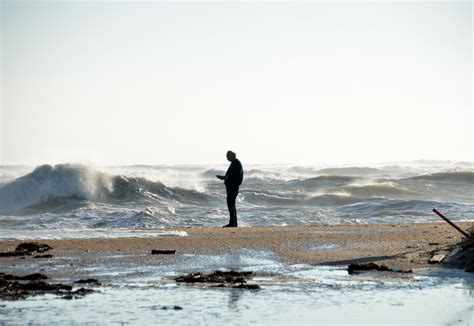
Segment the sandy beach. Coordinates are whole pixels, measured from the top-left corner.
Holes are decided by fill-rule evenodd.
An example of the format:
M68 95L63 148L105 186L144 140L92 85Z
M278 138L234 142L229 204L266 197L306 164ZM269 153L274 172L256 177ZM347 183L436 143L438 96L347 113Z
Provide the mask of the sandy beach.
M208 254L219 255L242 249L259 249L270 250L287 263L301 263L319 265L347 265L354 262L374 262L403 269L417 269L444 265L428 263L432 256L437 253L446 253L462 240L462 236L448 224L442 223L338 226L310 227L312 226L297 227L184 228L172 230L186 232L187 236L174 236L135 238L120 238L41 240L54 248L48 252L54 256L67 256L81 259L83 267L88 264L88 257L93 256L96 263L97 255L114 253L127 254L127 263L139 264L153 250L176 250L176 254L166 259L172 259L184 254ZM13 251L21 241L5 241L0 241L0 252ZM465 230L469 229L474 223L466 222L457 224ZM1 258L11 262L20 258Z
M330 323L397 323L426 324L444 322L462 324L474 321L471 311L472 275L445 263L430 264L429 260L436 254L448 255L461 242L461 235L445 223L427 223L422 224L403 224L303 227L182 228L169 230L185 236L173 236L78 239L38 239L37 243L50 245L52 249L45 251L49 258L37 258L33 255L0 258L0 271L6 285L47 288L49 295L40 289L21 300L4 300L0 306L1 322L14 323L25 321L47 325L51 322L103 324L154 324L219 324L223 321L229 324L310 324L315 321ZM214 271L238 271L251 274L247 284L224 283L194 284L178 283L178 279L199 273L214 273ZM409 273L373 272L352 275L346 270L350 263L375 263L379 266L386 266L392 271L414 271ZM34 281L5 281L7 276L22 277L36 272L47 277L46 283ZM0 252L13 252L22 241L5 241L0 241ZM23 296L22 290L11 291L4 287L5 298ZM176 250L176 254L152 254L152 250ZM456 223L465 230L473 226L473 222ZM419 314L421 308L426 308L429 314ZM447 299L453 304L445 305Z

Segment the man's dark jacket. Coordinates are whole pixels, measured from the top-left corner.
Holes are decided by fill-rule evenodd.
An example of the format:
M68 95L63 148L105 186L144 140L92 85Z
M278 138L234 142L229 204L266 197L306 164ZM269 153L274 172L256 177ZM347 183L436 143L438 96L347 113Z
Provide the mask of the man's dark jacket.
M227 189L237 190L241 184L243 180L243 170L241 162L238 159L234 159L236 160L232 161L226 173L227 180L226 178L225 183Z

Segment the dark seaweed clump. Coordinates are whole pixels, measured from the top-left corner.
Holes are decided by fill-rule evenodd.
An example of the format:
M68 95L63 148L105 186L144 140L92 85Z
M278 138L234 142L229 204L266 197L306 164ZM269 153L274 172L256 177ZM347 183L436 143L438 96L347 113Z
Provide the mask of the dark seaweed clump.
M24 299L30 296L44 294L54 294L60 296L65 299L77 299L94 292L94 290L82 287L76 290L73 290L73 286L69 284L53 283L47 283L48 278L45 274L36 273L23 276L19 276L1 273L0 274L0 300L19 300ZM100 284L97 280L96 284Z

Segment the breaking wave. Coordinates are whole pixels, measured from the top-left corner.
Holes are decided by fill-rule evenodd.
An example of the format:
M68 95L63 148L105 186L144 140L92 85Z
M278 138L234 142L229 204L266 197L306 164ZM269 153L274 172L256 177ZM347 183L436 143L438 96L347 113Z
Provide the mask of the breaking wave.
M352 204L366 201L368 199L356 197L346 194L323 194L321 195L314 196L305 200L305 203L314 205L323 206L343 206Z
M470 184L474 184L474 172L470 171L458 171L456 172L443 172L439 173L427 174L408 178L405 180L424 180L441 182L464 183Z
M355 182L358 178L349 176L331 175L323 175L325 176L320 176L306 179L302 180L293 180L290 182L293 186L307 188L333 187L343 186Z
M0 188L0 202L2 211L13 211L37 204L50 201L55 198L73 198L91 200L102 200L108 197L113 191L113 178L104 173L92 169L88 167L79 165L66 164L57 166L45 165L37 167L34 171L11 182Z
M289 205L299 205L301 202L301 200L290 196L286 196L281 194L277 194L266 191L260 191L258 192L247 192L243 195L245 201L251 204L256 205L261 205L265 206L270 205L276 206Z
M19 211L26 208L30 211L58 211L76 208L81 206L88 202L114 203L134 201L139 200L161 202L165 200L178 200L183 202L194 203L209 200L209 196L194 190L179 188L171 188L158 181L151 181L144 178L132 178L124 176L113 176L84 165L66 164L54 165L43 165L38 167L32 172L0 187L0 209L2 213Z
M379 169L366 167L348 167L346 168L330 168L318 170L317 169L316 174L328 175L347 176L352 176L352 177L356 176L360 177L375 176L380 175L384 173L384 171Z
M359 185L355 184L355 185L344 186L343 189L353 195L358 196L378 196L391 195L406 194L410 192L409 190L401 186L394 182L390 181L385 181L387 182L376 183L365 185Z

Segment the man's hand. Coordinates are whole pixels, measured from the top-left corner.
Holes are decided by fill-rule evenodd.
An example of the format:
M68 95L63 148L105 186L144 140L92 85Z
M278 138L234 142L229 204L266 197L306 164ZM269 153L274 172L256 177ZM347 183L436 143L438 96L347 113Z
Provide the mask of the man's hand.
M225 180L225 176L220 175L216 175L217 178L221 180Z

